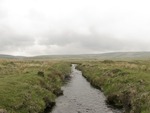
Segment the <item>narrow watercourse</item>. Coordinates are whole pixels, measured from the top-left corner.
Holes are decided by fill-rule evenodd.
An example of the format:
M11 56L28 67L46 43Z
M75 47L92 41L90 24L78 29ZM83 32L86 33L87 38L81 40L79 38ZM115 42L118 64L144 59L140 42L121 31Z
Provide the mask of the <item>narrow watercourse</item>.
M87 80L82 76L82 72L78 70L75 68L76 66L74 63L72 66L71 80L66 84L62 87L63 93L64 93L63 96L58 97L56 101L56 105L52 110L52 111L48 113L121 113L121 111L119 110L114 109L109 107L108 106L105 101L106 99L102 92L100 90L93 88Z

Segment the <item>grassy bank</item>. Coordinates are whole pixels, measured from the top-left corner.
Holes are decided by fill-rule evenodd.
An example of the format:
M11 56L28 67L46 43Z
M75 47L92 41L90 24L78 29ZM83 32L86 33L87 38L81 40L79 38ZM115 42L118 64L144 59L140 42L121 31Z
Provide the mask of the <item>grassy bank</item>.
M80 63L78 66L79 69L82 70L83 74L92 85L102 90L106 96L107 98L107 103L119 108L124 108L125 112L126 113L150 113L150 61L135 61L131 62L123 61L110 61L106 60L108 61L89 61Z
M54 104L56 96L60 95L62 93L61 88L65 78L69 75L70 71L70 64L65 62L51 61L35 61L29 60L31 61L13 60L0 60L0 112L13 113L41 113L45 111L46 107L52 107Z

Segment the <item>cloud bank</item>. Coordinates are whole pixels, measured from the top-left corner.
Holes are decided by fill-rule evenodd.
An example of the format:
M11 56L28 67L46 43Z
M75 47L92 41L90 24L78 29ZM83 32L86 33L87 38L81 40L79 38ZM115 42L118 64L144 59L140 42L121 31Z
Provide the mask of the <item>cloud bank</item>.
M150 8L148 4L150 3L148 0L140 1L142 0L128 0L124 1L116 0L104 0L106 1L98 0L59 0L52 1L48 0L28 0L24 1L18 0L0 0L0 54L24 55L28 55L55 54L83 54L98 53L114 51L149 51L150 47L149 42L150 44L150 11L149 13Z

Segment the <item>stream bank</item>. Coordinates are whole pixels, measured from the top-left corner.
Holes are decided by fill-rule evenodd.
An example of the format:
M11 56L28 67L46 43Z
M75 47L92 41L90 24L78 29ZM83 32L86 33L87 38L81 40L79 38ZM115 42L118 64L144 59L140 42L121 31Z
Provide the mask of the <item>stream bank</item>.
M82 76L82 72L76 69L75 70L76 65L72 65L72 72L70 76L72 77L70 81L68 81L68 83L62 87L63 92L63 96L58 97L56 100L56 105L53 109L52 112L48 112L51 113L121 113L121 111L119 110L108 107L108 106L105 101L106 99L102 92L101 91L97 89L92 87L88 81Z

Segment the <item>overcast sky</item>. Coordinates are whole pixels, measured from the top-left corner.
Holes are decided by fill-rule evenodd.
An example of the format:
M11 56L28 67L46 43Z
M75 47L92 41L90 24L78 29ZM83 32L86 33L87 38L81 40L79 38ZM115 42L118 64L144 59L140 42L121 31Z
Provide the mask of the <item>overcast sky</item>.
M0 54L23 55L32 56L37 55L50 54L78 54L97 53L119 51L150 51L150 0L0 0Z

